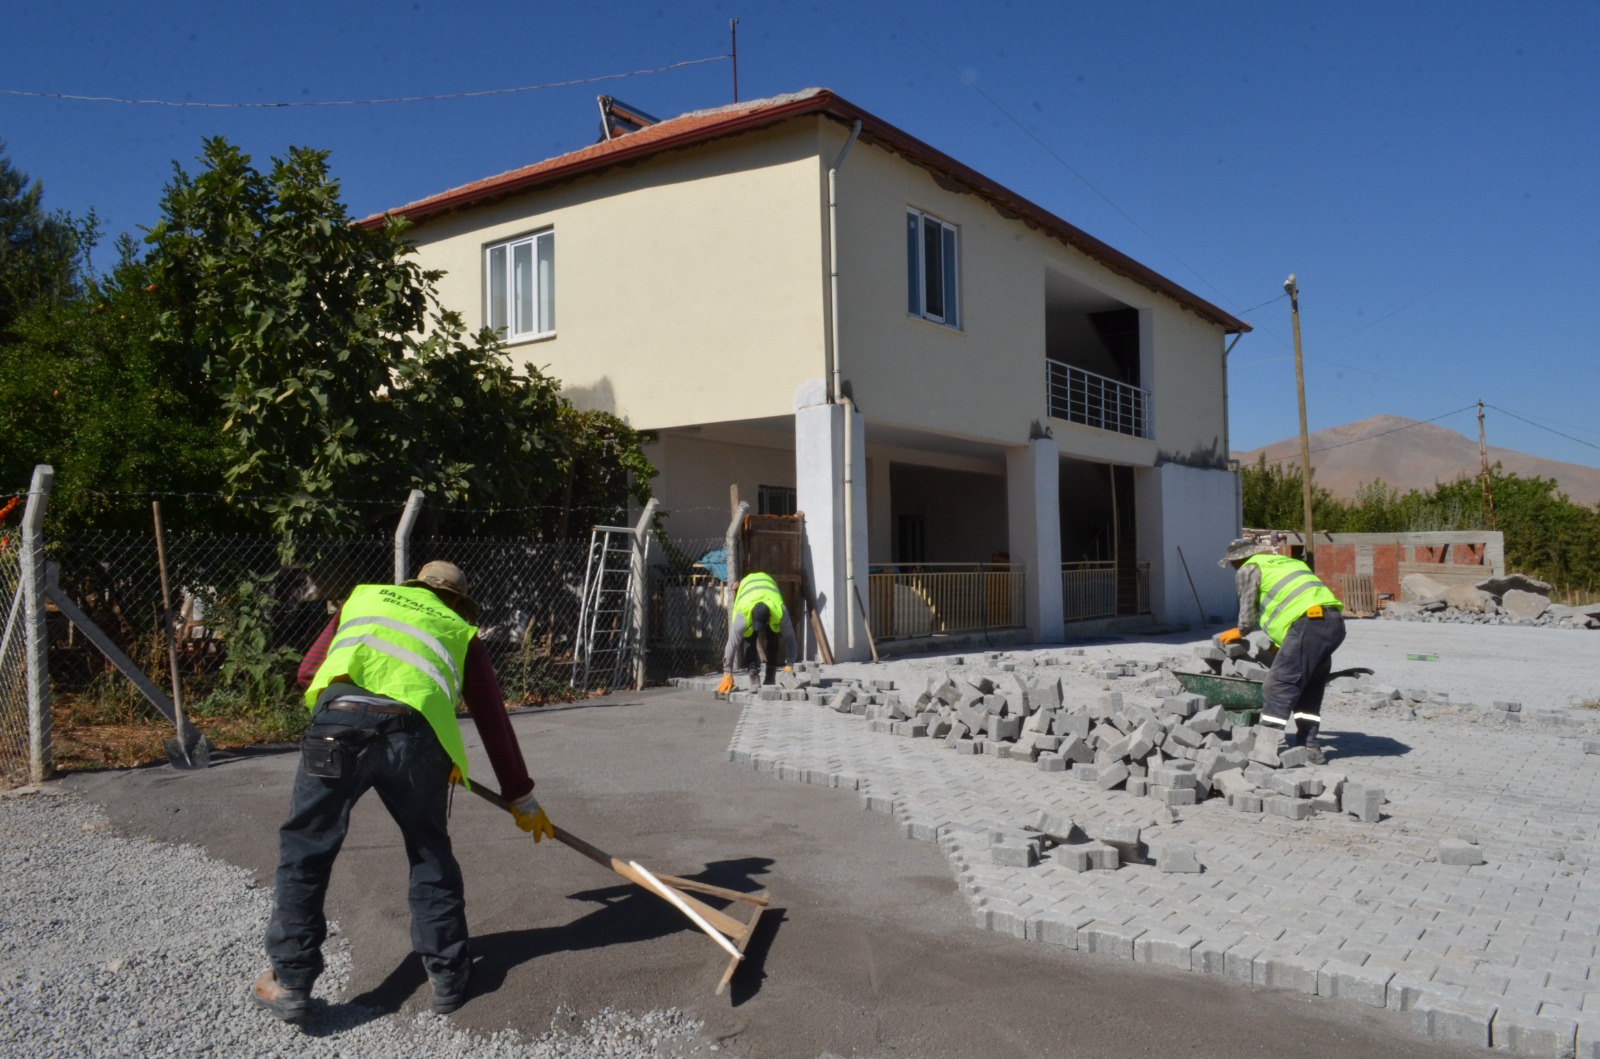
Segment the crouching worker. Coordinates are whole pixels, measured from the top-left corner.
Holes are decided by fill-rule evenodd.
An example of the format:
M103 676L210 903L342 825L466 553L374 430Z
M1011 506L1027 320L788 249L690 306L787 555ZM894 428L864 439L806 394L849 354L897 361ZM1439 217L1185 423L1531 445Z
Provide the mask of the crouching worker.
M313 986L325 964L320 950L326 935L324 902L334 861L345 838L352 807L371 788L399 827L408 860L412 943L432 984L432 1010L444 1015L466 1000L471 969L462 872L453 854L446 821L451 766L468 773L455 707L465 700L504 795L512 801L516 823L538 841L554 832L537 800L490 659L472 623L478 612L461 571L450 563L431 562L402 586L358 585L306 654L298 674L312 715L295 778L288 819L280 829L280 858L265 948L272 966L253 983L252 998L285 1022L304 1020Z
M1233 541L1218 565L1234 567L1239 603L1238 626L1219 635L1220 642L1232 643L1259 626L1278 650L1264 682L1261 723L1284 731L1286 746L1305 746L1317 761L1323 756L1319 744L1321 706L1332 669L1332 655L1346 638L1341 602L1302 560L1270 553L1262 546L1243 538Z
M733 665L742 644L752 689L758 685L758 661L765 665L764 684L773 684L776 678L779 638L781 633L784 657L784 671L790 672L796 657L796 636L776 583L770 575L752 571L738 582L730 616L730 629L723 660L723 676L718 688L718 694L726 695L734 689Z

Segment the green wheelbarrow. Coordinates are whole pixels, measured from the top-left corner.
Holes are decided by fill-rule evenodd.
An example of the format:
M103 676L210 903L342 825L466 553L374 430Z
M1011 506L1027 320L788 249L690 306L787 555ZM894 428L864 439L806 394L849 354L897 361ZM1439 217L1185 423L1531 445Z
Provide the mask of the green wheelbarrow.
M1230 677L1207 673L1197 673L1174 671L1173 674L1185 691L1202 695L1210 705L1222 705L1230 723L1235 727L1250 726L1258 723L1263 704L1263 684L1238 677Z

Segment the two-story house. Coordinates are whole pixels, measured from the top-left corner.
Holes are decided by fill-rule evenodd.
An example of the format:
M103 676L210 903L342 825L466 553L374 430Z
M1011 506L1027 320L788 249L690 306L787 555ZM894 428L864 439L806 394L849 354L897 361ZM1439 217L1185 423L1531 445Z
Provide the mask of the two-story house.
M1142 611L1181 623L1233 610L1231 579L1214 560L1238 528L1237 477L1227 469L1225 341L1249 325L959 162L826 90L816 89L658 120L603 105L602 140L582 149L402 206L424 267L446 270L440 294L469 321L502 329L513 353L549 370L577 405L604 409L659 435L650 455L662 474L654 485L675 533L713 537L725 530L729 483L779 513L794 506L807 513L807 572L835 654L857 658L866 650L860 607L899 602L868 579L878 572L1001 559L1016 585L1014 620L1040 642L1059 641L1072 619Z

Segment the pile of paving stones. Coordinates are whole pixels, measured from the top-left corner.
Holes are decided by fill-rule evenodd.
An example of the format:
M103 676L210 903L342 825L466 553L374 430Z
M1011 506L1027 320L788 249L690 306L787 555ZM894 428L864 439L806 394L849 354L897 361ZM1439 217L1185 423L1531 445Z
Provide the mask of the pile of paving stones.
M1422 574L1411 574L1402 579L1402 600L1388 602L1377 616L1389 620L1556 627L1576 629L1600 629L1600 602L1577 606L1554 604L1550 599L1551 585L1518 573L1489 579L1471 585L1447 586Z
M995 677L954 668L929 678L921 690L896 687L893 680L830 680L805 663L758 693L762 700L809 701L864 720L873 731L906 737L938 739L959 755L988 755L1056 773L1098 789L1151 798L1168 808L1194 805L1209 798L1222 798L1237 811L1305 820L1317 812L1347 812L1368 823L1379 820L1384 791L1351 783L1342 771L1315 763L1305 748L1284 749L1279 730L1235 723L1226 710L1193 693L1158 693L1171 685L1166 663L1139 663L1134 672L1145 674L1147 694L1068 694L1061 679L1047 672L1026 680L1014 663L995 653L984 659L999 671ZM1115 866L1116 858L1075 847L1066 863L1086 868ZM1132 664L1113 664L1092 671L1103 678L1114 669L1120 676ZM1218 665L1247 661L1244 648ZM1039 842L1030 842L1036 860Z

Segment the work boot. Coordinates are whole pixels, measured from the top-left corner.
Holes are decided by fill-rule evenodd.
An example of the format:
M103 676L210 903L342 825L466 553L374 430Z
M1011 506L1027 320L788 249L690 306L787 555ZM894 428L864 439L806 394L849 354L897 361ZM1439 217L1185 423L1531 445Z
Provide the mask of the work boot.
M300 1023L306 1018L309 1007L309 995L307 991L286 988L279 983L272 969L268 969L254 982L251 993L252 1001L267 1009L277 1018L288 1023Z
M433 995L431 1006L434 1013L442 1015L451 1013L460 1008L468 997L471 974L471 962L464 963L460 971L448 976L442 976L432 979Z

